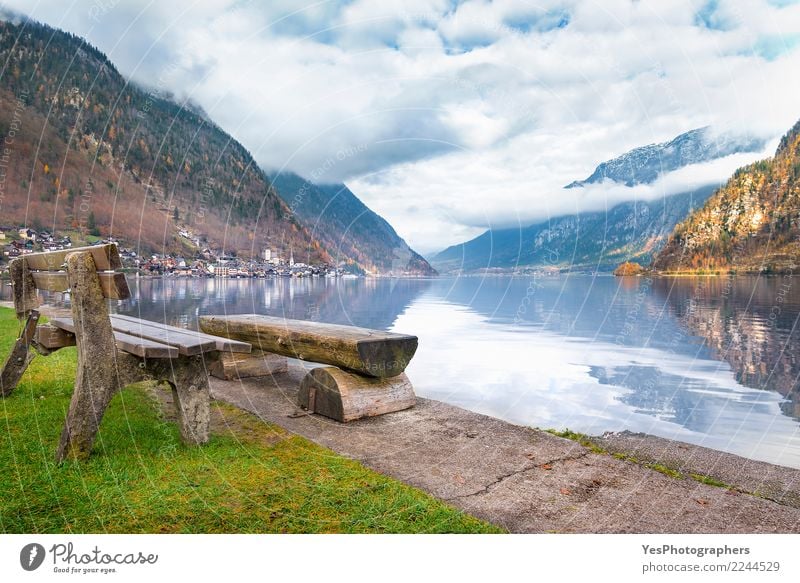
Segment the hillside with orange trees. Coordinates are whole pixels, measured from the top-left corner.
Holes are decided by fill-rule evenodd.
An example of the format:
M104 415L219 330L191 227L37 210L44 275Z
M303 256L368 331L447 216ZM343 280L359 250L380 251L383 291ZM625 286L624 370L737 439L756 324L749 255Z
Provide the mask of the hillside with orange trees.
M245 148L192 106L180 105L153 92L147 92L123 78L103 54L78 37L28 20L0 22L0 228L24 226L47 229L55 233L95 231L102 236L115 236L143 252L186 251L187 240L177 234L187 228L210 246L244 254L269 247L287 256L291 248L296 259L311 262L329 261L330 255L289 210Z
M727 183L708 199L705 204L677 226L665 246L652 262L654 269L665 272L731 271L753 273L779 273L796 272L800 266L800 121L782 139L774 157L754 163L739 169Z

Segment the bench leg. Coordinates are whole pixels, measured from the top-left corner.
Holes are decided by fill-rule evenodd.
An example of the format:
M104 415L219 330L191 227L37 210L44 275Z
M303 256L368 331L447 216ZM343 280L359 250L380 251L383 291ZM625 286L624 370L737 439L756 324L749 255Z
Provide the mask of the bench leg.
M168 360L148 360L147 365L148 372L154 379L168 382L171 386L181 434L184 443L195 445L207 443L209 439L210 413L210 392L207 374L202 356L183 356L176 359Z
M16 341L11 353L7 359L0 373L0 397L6 397L15 389L25 371L36 354L29 349L31 344L39 317L38 311L31 311L27 319L21 335Z
M91 254L84 252L76 252L67 256L67 271L69 280L78 359L76 381L66 420L56 454L57 463L69 458L80 459L88 457L107 406L120 387L114 336L102 287Z
M107 366L113 376L110 379L103 369L99 371L82 363L79 352L79 367L74 390L56 454L56 461L61 462L68 458L73 459L86 459L90 454L94 441L105 411L118 388L114 372L113 355L95 359L99 361L112 360Z

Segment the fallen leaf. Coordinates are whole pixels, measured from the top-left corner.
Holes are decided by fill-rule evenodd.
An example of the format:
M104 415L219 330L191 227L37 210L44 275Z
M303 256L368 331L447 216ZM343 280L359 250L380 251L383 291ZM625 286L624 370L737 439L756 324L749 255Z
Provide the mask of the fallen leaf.
M466 481L460 474L456 474L454 477L454 481L460 484L464 484Z
M546 470L550 470L552 469L552 465L550 464L543 464L539 466L542 469Z
M696 499L696 502L699 504L704 506L709 505L710 502L708 500L704 499Z
M567 488L564 487L560 488L560 493L563 495L570 495L571 493L571 491Z

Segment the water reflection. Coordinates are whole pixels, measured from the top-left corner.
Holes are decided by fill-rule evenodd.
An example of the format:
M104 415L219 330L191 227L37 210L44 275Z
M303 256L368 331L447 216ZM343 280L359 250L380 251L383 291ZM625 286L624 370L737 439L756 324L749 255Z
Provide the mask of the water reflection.
M320 279L229 280L129 279L134 297L113 307L118 311L186 327L196 327L199 314L256 313L393 330L419 335L420 347L408 370L419 395L436 398L525 425L571 429L591 433L628 429L677 439L800 468L800 403L797 320L800 313L800 278L619 278L570 275L561 277L411 280L365 279L350 280Z
M800 309L800 279L784 276L753 278L698 278L677 287L671 280L655 280L653 290L659 297L668 297L670 313L696 335L711 349L713 357L728 362L738 382L752 388L774 391L785 397L786 401L781 405L785 414L800 418L800 385L798 381L800 366L798 359L800 348L800 331L798 324Z
M425 345L410 366L416 383L432 396L521 423L599 433L610 430L631 429L692 442L748 456L800 467L800 440L796 405L783 397L796 395L796 343L790 332L800 312L800 289L784 293L781 316L774 325L767 325L777 282L738 277L734 289L727 292L709 278L654 279L569 276L535 279L475 278L439 282L399 319L397 327L424 331ZM718 330L719 311L727 316L727 334L708 335L708 330Z
M290 318L388 329L397 317L430 283L425 280L405 280L371 279L356 280L325 278L281 278L261 280L231 279L172 279L130 278L132 297L116 306L118 312L189 328L196 328L198 316L206 314L229 314L256 313Z

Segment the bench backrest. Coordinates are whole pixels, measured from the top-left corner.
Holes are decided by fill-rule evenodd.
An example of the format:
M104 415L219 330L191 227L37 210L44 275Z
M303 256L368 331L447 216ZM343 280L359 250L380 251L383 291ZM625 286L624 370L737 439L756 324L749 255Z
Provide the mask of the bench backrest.
M123 267L117 246L113 244L106 245L86 247L49 252L27 254L14 259L9 266L12 281L15 310L20 317L38 306L37 290L63 292L70 289L70 283L66 265L67 256L76 253L89 253L95 265L103 296L110 299L121 300L131 296L124 273L117 271Z

